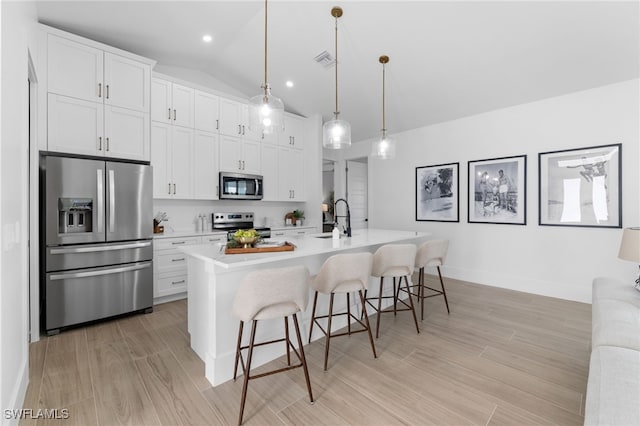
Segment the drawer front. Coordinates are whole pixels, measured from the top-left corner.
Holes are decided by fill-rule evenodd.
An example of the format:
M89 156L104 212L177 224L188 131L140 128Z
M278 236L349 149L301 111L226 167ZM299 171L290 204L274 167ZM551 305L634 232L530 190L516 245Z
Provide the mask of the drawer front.
M156 239L154 242L154 246L155 250L166 250L180 248L178 247L189 245L196 245L201 243L201 237L186 237L184 238L168 238Z
M224 235L215 235L203 236L202 239L202 243L205 244L217 244L221 243L223 244L227 243L227 234L222 234Z
M187 274L177 274L175 275L168 275L156 276L154 288L154 297L159 297L171 295L178 293L187 292Z
M167 250L156 254L154 260L155 271L160 274L170 272L180 272L186 274L187 268L187 255L177 250Z

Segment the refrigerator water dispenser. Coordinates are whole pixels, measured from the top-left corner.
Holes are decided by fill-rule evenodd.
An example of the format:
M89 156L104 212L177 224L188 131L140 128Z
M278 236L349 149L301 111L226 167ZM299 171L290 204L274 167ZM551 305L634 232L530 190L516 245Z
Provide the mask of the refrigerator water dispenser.
M89 198L58 198L58 215L59 233L62 234L88 232L92 232L92 222L93 200Z

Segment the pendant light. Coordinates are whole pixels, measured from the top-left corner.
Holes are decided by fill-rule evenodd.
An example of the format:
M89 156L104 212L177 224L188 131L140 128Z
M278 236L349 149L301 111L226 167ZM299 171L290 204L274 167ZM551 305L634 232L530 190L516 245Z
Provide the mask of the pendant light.
M387 135L385 109L385 66L389 61L389 56L384 55L379 57L379 61L382 65L382 130L381 138L377 141L373 143L371 155L373 158L384 159L391 159L395 157L396 145L395 140Z
M255 96L250 99L249 112L249 127L255 132L265 134L269 134L282 131L284 128L284 104L280 99L272 95L270 86L267 79L267 0L265 0L264 40L264 83L261 87L264 92Z
M337 28L338 18L342 16L343 12L340 7L332 7L331 14L335 19L335 105L334 118L323 125L323 147L333 149L348 148L351 144L351 127L348 122L339 119L338 96L338 51L337 49L338 43L337 39L338 27Z

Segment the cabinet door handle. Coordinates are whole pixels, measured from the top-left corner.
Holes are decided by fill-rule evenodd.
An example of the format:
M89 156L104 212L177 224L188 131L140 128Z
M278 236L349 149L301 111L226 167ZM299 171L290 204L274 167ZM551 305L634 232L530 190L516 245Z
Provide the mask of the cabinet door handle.
M185 282L184 278L183 280L176 281L172 281L171 284L173 285L182 284L186 283Z
M171 183L168 183L168 193L170 196L171 192Z
M102 83L98 83L98 96L99 98L102 97Z
M242 170L245 170L245 162L246 161L242 160Z
M176 121L177 113L176 114L176 109L173 109L173 120Z
M98 149L99 151L102 150L102 137L100 137L102 136L98 137Z
M179 258L171 259L172 262L179 262L187 260L183 257L184 258Z
M292 190L292 198L295 198L295 190Z
M219 130L219 121L220 120L216 119L216 130Z
M168 108L168 119L171 120L171 108Z
M176 192L176 185L174 182L173 187L173 193L175 196Z
M106 88L106 99L109 99L109 86L107 83Z
M110 139L108 136L106 139L106 151L109 151L110 149Z
M179 245L184 244L187 242L185 241L175 241L177 242L172 242L172 245Z
M295 145L295 136L291 136L292 144L293 145Z
M241 170L241 160L238 160L238 169Z
M238 134L241 134L241 126L239 123L238 128Z
M242 135L245 135L245 127L246 126L242 125Z

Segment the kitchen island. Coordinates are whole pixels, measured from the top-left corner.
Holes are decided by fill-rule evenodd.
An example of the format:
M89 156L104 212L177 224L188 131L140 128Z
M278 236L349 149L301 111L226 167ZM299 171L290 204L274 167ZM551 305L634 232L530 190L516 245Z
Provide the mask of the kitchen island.
M374 252L383 244L400 243L419 244L427 239L430 233L369 229L365 230L355 230L352 237L343 237L338 241L331 240L330 234L315 234L286 239L296 246L294 251L265 253L224 255L224 245L200 245L180 248L188 257L188 329L191 339L191 347L205 363L205 375L211 384L216 386L232 378L238 323L231 315L231 307L238 287L248 273L256 270L305 265L313 275L317 273L326 259L334 254L352 252ZM257 341L277 339L283 337L283 320L260 321L257 330ZM254 353L252 366L258 366L285 354L285 344L264 346ZM307 341L311 310L310 305L306 311L298 315L304 342ZM318 301L318 312L327 312L328 297L321 297ZM334 312L346 309L346 301L338 297L334 303ZM346 319L340 317L333 321L336 327L346 326ZM370 281L370 295L376 295L378 287ZM353 297L352 309L360 308ZM313 339L318 338L322 335L314 333ZM311 302L312 290L309 289Z

